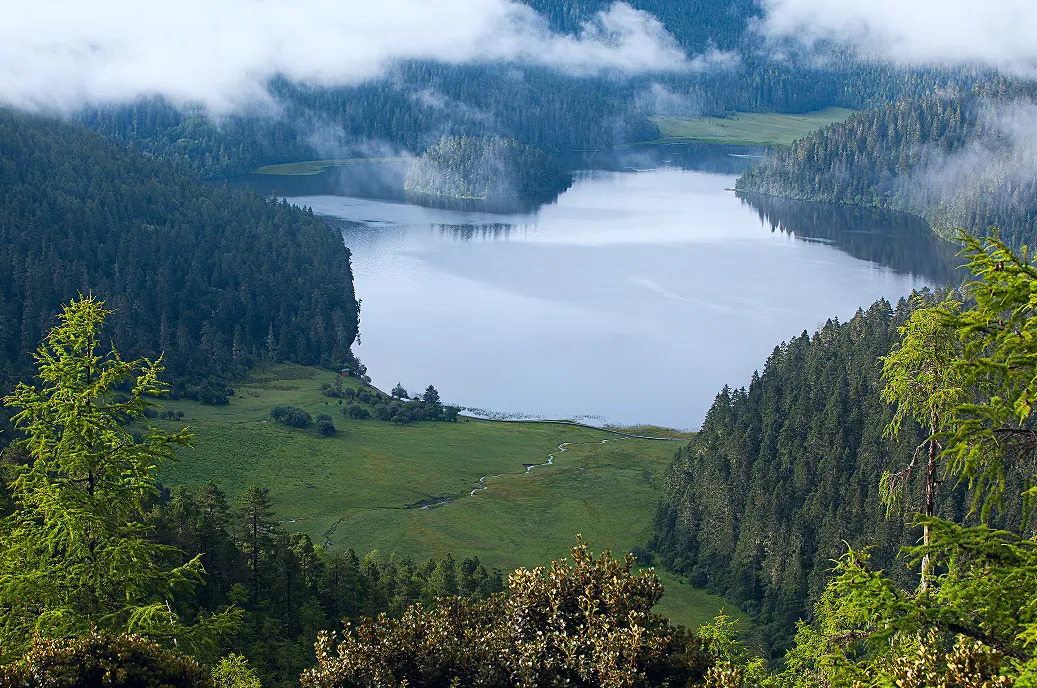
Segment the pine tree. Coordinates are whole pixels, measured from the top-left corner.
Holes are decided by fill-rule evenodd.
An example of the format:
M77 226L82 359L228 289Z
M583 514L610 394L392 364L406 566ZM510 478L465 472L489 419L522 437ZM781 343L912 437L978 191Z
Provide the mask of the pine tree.
M263 561L264 554L270 551L273 543L271 532L276 524L272 519L273 511L265 491L254 485L247 488L240 498L240 536L241 548L247 557L252 573L253 601L259 603Z

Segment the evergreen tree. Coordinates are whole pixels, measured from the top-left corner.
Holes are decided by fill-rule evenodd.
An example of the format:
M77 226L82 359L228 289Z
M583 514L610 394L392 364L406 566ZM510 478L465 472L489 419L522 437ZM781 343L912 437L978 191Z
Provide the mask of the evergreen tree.
M274 513L266 493L262 488L254 485L248 487L240 497L239 518L239 538L241 550L247 558L251 573L253 600L256 604L260 600L262 576L262 570L265 563L265 558L271 550L273 543L272 533L275 523L271 518Z
M179 552L149 540L152 530L144 518L143 502L157 494L156 470L174 457L174 448L190 442L186 430L170 434L149 426L144 412L154 405L147 398L164 393L160 363L146 360L124 361L115 350L100 352L101 327L110 312L93 298L81 298L65 306L60 321L36 352L38 386L21 383L3 402L17 411L13 421L26 437L18 443L29 459L10 485L15 510L0 523L0 656L9 658L25 650L34 634L53 637L81 634L93 628L116 632L135 631L163 637L203 639L205 629L184 627L169 606L174 597L191 592L204 572L199 556L179 565L167 565ZM128 399L116 394L124 384L130 388ZM135 433L129 423L139 423L144 431ZM225 626L231 617L223 616L219 623Z

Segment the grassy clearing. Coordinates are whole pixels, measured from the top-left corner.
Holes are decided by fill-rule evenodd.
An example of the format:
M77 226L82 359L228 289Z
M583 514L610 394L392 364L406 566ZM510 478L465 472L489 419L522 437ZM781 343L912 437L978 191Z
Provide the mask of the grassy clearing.
M788 144L797 139L808 135L828 124L846 119L855 112L850 109L831 107L823 110L795 115L771 113L737 113L729 117L720 118L714 117L687 119L664 117L652 118L663 134L659 140L645 143L699 143L754 146L766 146L778 144Z
M488 566L510 569L544 564L566 555L579 531L595 550L629 551L648 542L666 468L678 443L626 439L591 429L549 424L519 424L482 421L396 425L384 421L345 419L337 402L320 394L319 386L336 378L331 371L280 365L258 374L237 389L230 406L210 407L187 401L167 401L164 407L185 413L183 422L195 433L195 448L181 452L182 460L163 470L162 482L196 487L210 479L218 481L232 499L252 483L267 487L280 521L336 549L397 551L421 558L451 553L456 557L477 555ZM668 590L660 611L683 623L696 625L715 616L724 601L664 575ZM322 438L312 429L290 429L267 418L271 406L288 403L315 414L330 412L339 432L334 438ZM489 489L470 494L481 476L498 476L486 480ZM425 509L407 505L448 500L448 505ZM526 473L524 465L544 463L555 452L554 466L539 466ZM557 452L560 443L571 443L565 452ZM171 428L177 423L156 421Z
M379 158L355 158L302 161L261 166L252 172L255 174L285 176L306 176L320 174L326 167L379 163L399 162L406 159L401 157L383 157Z

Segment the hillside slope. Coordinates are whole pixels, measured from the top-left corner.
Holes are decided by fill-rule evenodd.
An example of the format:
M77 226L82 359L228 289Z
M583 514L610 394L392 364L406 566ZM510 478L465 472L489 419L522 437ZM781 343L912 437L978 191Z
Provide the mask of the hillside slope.
M270 356L305 363L346 359L358 330L358 306L354 296L349 252L340 236L310 212L218 186L206 185L169 163L128 151L81 126L0 111L0 280L0 386L27 374L36 345L53 323L58 307L80 293L93 293L115 311L109 320L108 335L125 346L124 356L164 356L169 375L180 387L240 371L255 359Z

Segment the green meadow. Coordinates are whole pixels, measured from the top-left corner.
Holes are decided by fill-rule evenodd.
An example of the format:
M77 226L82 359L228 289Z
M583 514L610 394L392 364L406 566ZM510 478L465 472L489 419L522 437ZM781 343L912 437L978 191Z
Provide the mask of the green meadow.
M164 468L160 478L164 484L197 487L210 479L218 482L232 500L251 483L267 488L278 518L289 529L307 533L314 541L338 550L401 552L418 559L451 554L455 557L478 556L485 565L509 570L546 564L567 554L578 532L598 551L627 552L648 542L666 470L679 442L631 439L589 428L543 423L510 423L461 418L458 422L425 422L400 425L372 419L359 420L344 418L338 400L321 395L320 384L335 381L336 374L321 369L284 365L261 371L237 387L229 406L206 406L187 400L164 401L164 408L184 413L182 422L154 421L162 427L188 426L194 434L193 448L180 451L180 461ZM680 622L694 626L713 617L724 605L723 600L662 574L667 591L658 611ZM293 429L271 421L268 410L279 403L333 416L338 434L326 439L311 428ZM526 466L545 463L553 453L554 465ZM359 386L355 380L345 379L345 387Z
M406 158L398 157L382 157L378 158L350 158L303 161L266 165L259 167L252 174L287 176L307 176L319 174L326 168L337 166L395 162L402 161Z
M679 118L665 117L652 118L662 134L660 139L646 143L699 143L754 146L784 145L810 134L831 123L846 120L855 111L843 108L831 107L822 110L801 114L757 113L735 113L728 117Z

